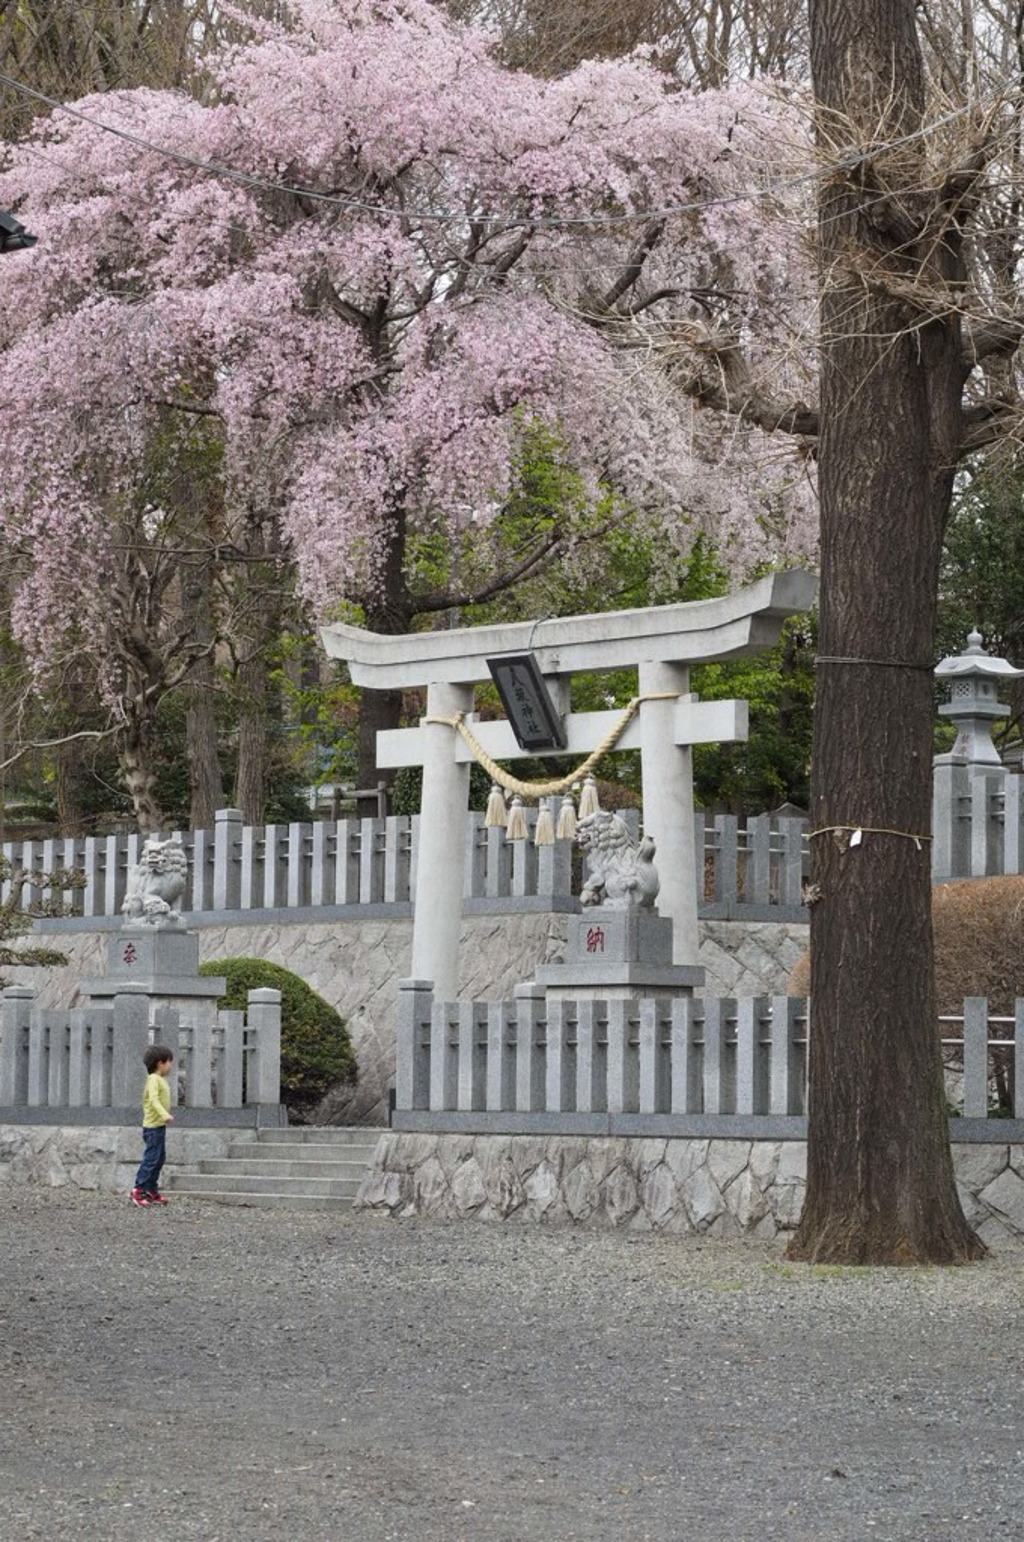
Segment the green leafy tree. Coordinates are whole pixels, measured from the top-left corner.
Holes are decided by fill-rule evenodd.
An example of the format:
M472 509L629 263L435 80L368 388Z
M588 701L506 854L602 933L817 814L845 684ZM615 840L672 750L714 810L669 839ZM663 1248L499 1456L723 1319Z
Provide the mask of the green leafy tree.
M982 632L987 650L1021 667L1024 659L1024 463L1015 455L990 466L978 465L963 477L956 491L941 560L936 635L937 653L953 656L964 651L968 633L976 628ZM1009 684L1012 717L998 726L997 738L1019 738L1024 717L1024 689L1020 680ZM940 746L948 750L954 731L945 724ZM944 701L949 691L940 687L936 693Z
M749 704L749 736L745 743L696 746L694 753L694 777L697 800L706 806L724 805L734 813L760 813L787 802L806 808L808 803L814 676L814 616L791 618L785 625L779 645L752 658L702 666L693 671L693 688L702 699L744 698Z

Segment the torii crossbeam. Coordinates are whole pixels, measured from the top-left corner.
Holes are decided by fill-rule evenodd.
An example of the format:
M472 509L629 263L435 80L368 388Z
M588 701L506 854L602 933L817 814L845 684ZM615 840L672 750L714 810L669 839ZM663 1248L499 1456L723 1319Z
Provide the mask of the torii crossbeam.
M570 675L638 667L638 694L645 699L615 749L641 749L644 828L655 840L661 885L658 909L674 921L676 963L697 963L697 862L693 834L692 745L746 739L746 702L699 702L689 692L689 666L746 655L776 643L786 617L809 609L816 595L816 578L804 569L772 575L724 598L635 610L401 635L381 635L340 623L321 629L327 653L347 662L354 685L372 689L427 688L427 713L418 728L380 732L376 745L379 766L423 765L423 795L415 894L411 976L433 982L436 999L453 1001L457 995L465 832L471 751L449 724L429 721L462 713L482 747L495 761L524 757L507 722L478 722L473 715L474 686L490 679L487 660L502 654L533 652L565 724L569 755L586 754L599 746L618 712L569 713Z

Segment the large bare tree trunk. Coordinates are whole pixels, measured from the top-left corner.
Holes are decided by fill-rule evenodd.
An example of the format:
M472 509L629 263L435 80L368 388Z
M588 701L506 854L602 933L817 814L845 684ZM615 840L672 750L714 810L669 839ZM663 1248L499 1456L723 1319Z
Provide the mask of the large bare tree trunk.
M119 759L122 779L131 798L139 831L143 834L160 833L166 830L165 816L156 795L156 773L152 745L145 725L130 721L126 726Z
M253 639L251 650L240 662L237 673L237 685L239 701L238 722L238 752L234 796L234 804L241 812L245 823L257 825L263 823L266 799L267 775L267 703L266 658Z
M217 810L224 804L223 787L214 704L214 667L212 655L214 628L211 591L212 583L212 558L205 556L200 560L184 562L181 576L183 608L191 623L196 643L208 645L209 651L196 659L189 673L187 689L186 739L191 791L190 823L193 829L212 828Z
M195 679L189 689L189 702L186 718L186 747L189 763L191 795L190 806L190 824L193 829L212 828L216 812L224 803L222 776L220 763L216 720L213 703L213 668L210 660L200 660L195 667Z
M84 747L81 740L75 739L58 744L56 751L56 796L58 824L62 835L71 836L84 833L86 824L84 810L84 791L86 776Z
M823 183L820 228L822 275L821 630L812 763L812 879L818 897L811 910L812 1011L807 1199L790 1257L856 1263L955 1262L984 1252L962 1215L952 1171L935 1008L930 877L932 670L939 553L961 431L961 336L955 312L931 319L913 295L957 285L962 273L959 229L923 175L922 145L911 140ZM864 146L913 134L922 122L923 83L913 0L811 0L812 70L825 143L840 137Z
M235 676L238 734L238 751L233 800L247 824L263 824L269 777L268 675L271 647L280 635L284 618L283 573L277 562L279 534L269 511L255 505L249 509L239 536L249 560L237 575L231 628L236 665Z
M357 771L358 787L361 791L370 792L382 782L390 793L395 771L389 769L379 769L377 765L376 743L378 732L399 727L401 723L402 691L363 690L360 701L357 754ZM357 812L362 817L372 817L378 813L378 801L375 795L358 800ZM382 631L388 630L380 626L371 626L369 630Z
M415 609L409 592L405 568L407 524L404 502L400 497L396 504L390 524L383 558L381 591L364 605L367 629L381 634L404 634L410 630ZM394 770L380 770L377 765L376 742L378 731L399 727L401 720L402 696L401 691L379 691L365 690L361 698L357 752L357 775L359 789L371 789L384 781L389 792L394 778ZM360 815L370 816L378 812L375 799L362 800L359 809Z

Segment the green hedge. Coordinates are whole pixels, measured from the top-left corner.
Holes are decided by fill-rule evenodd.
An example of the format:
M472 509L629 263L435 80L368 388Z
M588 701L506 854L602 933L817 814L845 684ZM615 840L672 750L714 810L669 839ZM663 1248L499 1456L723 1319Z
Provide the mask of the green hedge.
M226 994L217 1001L220 1009L245 1010L249 990L270 988L282 992L282 1047L281 1064L282 1102L299 1115L307 1113L329 1089L340 1083L356 1081L357 1067L346 1024L334 1008L297 975L280 966L257 958L237 957L204 963L198 972L203 976L223 976L227 980Z

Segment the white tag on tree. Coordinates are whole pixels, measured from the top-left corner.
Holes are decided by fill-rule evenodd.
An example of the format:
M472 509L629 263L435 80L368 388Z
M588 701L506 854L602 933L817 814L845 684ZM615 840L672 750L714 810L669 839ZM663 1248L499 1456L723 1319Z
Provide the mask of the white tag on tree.
M852 832L849 844L851 848L858 846L861 844L863 837L863 833L862 829L858 828Z

